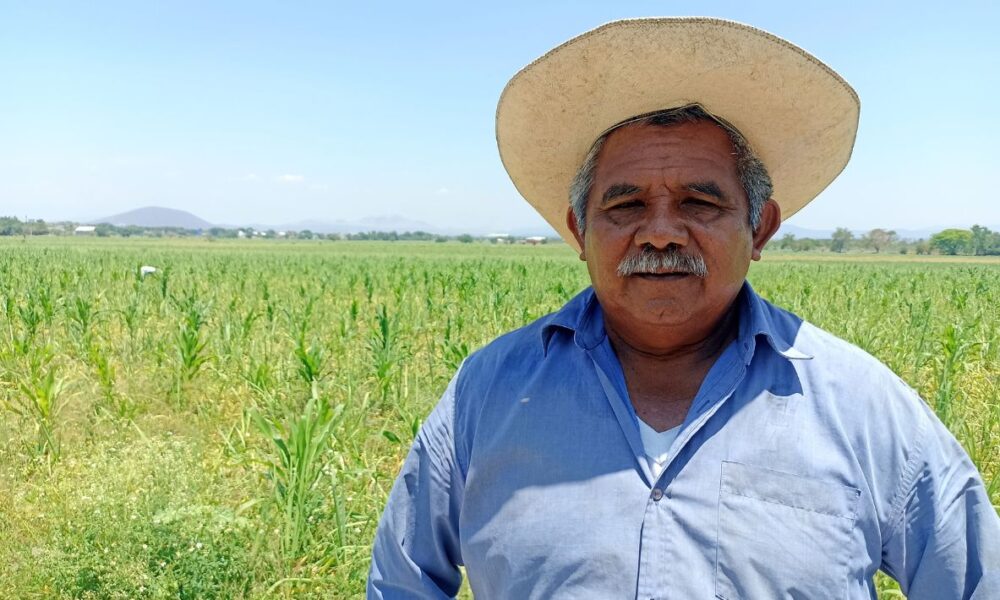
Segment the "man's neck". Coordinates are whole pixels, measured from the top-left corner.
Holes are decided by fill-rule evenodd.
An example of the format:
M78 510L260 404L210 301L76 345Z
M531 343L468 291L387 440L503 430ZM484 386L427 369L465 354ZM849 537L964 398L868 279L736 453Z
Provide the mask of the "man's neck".
M669 346L665 344L655 347L637 344L617 331L605 320L609 340L621 364L630 400L639 418L660 432L680 424L684 419L708 372L729 343L737 337L739 322L737 299L715 323L693 341L682 342ZM669 333L665 332L659 340L671 341Z

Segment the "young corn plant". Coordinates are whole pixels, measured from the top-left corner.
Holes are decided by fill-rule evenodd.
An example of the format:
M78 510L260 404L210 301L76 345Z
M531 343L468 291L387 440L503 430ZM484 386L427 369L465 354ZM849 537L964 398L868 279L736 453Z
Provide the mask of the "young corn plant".
M39 285L33 292L29 293L28 302L32 305L36 307L41 320L47 325L52 323L56 309L56 303L52 292L48 286L44 285Z
M177 302L182 312L182 318L174 337L177 363L174 392L179 405L183 403L183 388L195 378L208 359L205 347L207 343L202 334L205 318L204 310L193 294Z
M101 401L98 407L108 413L120 419L132 420L138 412L138 404L117 389L117 370L107 354L96 342L89 347L89 359L95 370L101 395Z
M450 315L447 320L443 338L442 348L445 363L451 371L455 371L469 354L470 349L467 343L458 339L453 334L453 323ZM459 319L458 328L460 333L463 324L461 319Z
M69 306L68 311L71 326L74 332L74 338L79 344L80 348L85 350L90 347L92 340L93 328L97 312L92 302L78 295Z
M18 386L20 393L13 402L8 402L8 410L33 424L35 442L28 447L35 458L44 458L50 462L58 460L61 450L58 428L60 415L66 403L62 396L63 380L57 377L57 370L52 361L51 351L46 348L30 357L26 376L22 377Z
M133 295L123 307L117 311L120 315L128 333L128 337L130 341L134 342L139 329L139 324L141 316L140 306L138 296Z
M343 404L332 409L324 399L312 394L301 413L290 416L282 422L265 416L258 412L252 415L257 427L271 442L263 459L270 491L263 503L266 515L275 521L278 538L276 551L289 576L304 562L315 540L314 526L324 499L329 492L323 484L324 476L331 468L332 454L329 443L343 412Z
M372 332L368 341L368 347L372 360L373 372L382 402L386 400L395 381L396 373L396 368L405 355L399 335L398 320L396 315L390 316L385 305L380 304L376 313L376 327Z
M963 369L965 354L974 345L965 336L963 328L950 324L945 330L940 341L940 353L938 373L937 391L935 395L934 406L935 411L943 423L950 428L956 423L955 403L959 390L956 386L956 379Z
M158 279L161 301L167 300L171 271L170 267L165 267L160 273Z
M30 300L24 304L17 305L17 312L21 322L23 331L22 335L14 337L13 341L20 354L28 354L31 350L40 326L43 320L43 314Z
M322 348L312 343L307 343L304 332L298 337L294 353L298 362L297 369L297 373L303 381L309 388L313 397L318 396L317 387L322 374L324 357Z

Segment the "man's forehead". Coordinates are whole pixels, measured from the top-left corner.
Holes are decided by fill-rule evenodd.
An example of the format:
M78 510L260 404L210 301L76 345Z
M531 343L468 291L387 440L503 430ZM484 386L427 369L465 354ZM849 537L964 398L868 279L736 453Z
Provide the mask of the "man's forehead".
M598 179L609 171L618 171L626 166L634 169L679 168L717 172L723 169L730 175L737 176L736 148L725 130L711 121L674 123L665 125L656 125L645 123L630 123L607 133L600 141L601 147L596 157L595 174Z

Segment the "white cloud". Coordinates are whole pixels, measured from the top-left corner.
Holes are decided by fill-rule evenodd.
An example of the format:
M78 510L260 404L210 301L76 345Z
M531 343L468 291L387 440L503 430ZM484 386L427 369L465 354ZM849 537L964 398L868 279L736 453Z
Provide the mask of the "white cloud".
M450 193L450 190L446 187L441 187L434 193L437 195L446 195Z
M280 183L294 184L298 184L303 182L305 178L301 175L289 174L285 174L279 176L274 179Z

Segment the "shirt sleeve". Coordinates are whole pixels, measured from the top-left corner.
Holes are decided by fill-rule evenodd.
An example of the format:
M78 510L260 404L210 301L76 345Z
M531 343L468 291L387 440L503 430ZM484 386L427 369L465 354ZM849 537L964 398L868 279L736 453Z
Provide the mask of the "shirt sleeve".
M422 425L391 491L376 532L367 587L367 598L387 599L411 599L450 598L457 595L462 579L458 566L462 563L459 539L459 516L464 487L462 475L456 466L453 432L456 374L435 408Z
M901 590L910 600L955 599L983 600L1000 597L1000 518L991 502L977 469L959 443L927 406L922 403L922 428L913 438L919 445L907 467L903 486L896 502L888 534L884 539L882 569L900 583Z

